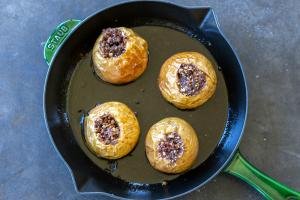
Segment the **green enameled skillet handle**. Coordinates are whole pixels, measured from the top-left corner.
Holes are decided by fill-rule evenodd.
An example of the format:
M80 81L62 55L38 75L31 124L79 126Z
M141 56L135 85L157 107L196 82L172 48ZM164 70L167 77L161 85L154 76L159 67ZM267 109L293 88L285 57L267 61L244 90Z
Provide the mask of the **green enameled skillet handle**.
M50 36L47 40L44 47L44 58L48 65L50 65L55 54L64 41L70 34L79 23L80 25L81 20L80 20L71 19L64 22L57 26Z
M239 151L238 151L230 163L225 170L226 173L233 175L241 179L246 182L252 186L262 194L266 199L273 200L300 200L300 193L276 181L270 177L263 173L252 165L243 157Z

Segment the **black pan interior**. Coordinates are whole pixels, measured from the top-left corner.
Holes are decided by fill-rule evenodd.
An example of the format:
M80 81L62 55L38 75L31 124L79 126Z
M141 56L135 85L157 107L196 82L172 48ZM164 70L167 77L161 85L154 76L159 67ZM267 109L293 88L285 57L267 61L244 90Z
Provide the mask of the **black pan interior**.
M88 19L77 29L61 48L54 61L48 75L45 97L45 111L49 129L54 143L72 171L77 188L82 192L102 192L123 197L134 198L159 198L176 196L191 190L198 186L203 184L217 173L224 165L237 146L243 127L246 114L246 90L243 75L238 61L232 50L217 28L212 12L209 8L193 9L185 9L166 3L148 2L138 3L134 2L117 6L99 13ZM136 149L128 156L115 162L110 162L95 157L87 149L81 136L80 122L82 115L96 104L111 100L122 101L138 112L138 116L142 129L142 135ZM164 101L160 94L156 85L156 80L160 66L165 59L176 52L189 50L200 51L210 58L213 62L218 76L218 84L215 96L203 106L193 111L181 111ZM120 26L131 27L149 42L150 54L150 60L148 68L142 77L133 83L122 86L114 86L103 82L95 77L90 63L90 51L102 28ZM193 169L181 175L168 175L160 173L151 168L143 152L144 137L151 124L167 116L179 116L190 122L197 131L200 139L200 151L198 160ZM167 184L160 184L167 179Z
M91 52L85 54L77 64L72 74L69 85L67 95L67 110L68 118L76 140L79 145L88 156L96 165L114 176L126 181L150 184L173 180L180 175L168 175L154 170L149 164L144 151L144 143L146 134L151 125L166 117L175 116L183 118L191 124L197 131L200 142L200 152L194 167L199 166L213 151L217 145L223 133L227 116L227 110L228 106L226 85L222 75L208 50L196 39L189 36L185 33L169 27L149 25L132 27L135 31L149 42L149 61L147 70L139 79L129 84L118 86L106 83L99 79L93 72L93 67L91 61ZM187 111L180 110L168 103L164 100L157 86L157 79L160 68L165 59L178 52L184 51L195 51L203 53L213 61L216 72L217 70L218 83L216 92L213 98L198 109ZM113 161L98 158L91 153L87 148L81 133L82 129L80 122L84 114L96 105L109 101L120 101L126 104L137 113L141 129L141 136L136 147L129 156Z

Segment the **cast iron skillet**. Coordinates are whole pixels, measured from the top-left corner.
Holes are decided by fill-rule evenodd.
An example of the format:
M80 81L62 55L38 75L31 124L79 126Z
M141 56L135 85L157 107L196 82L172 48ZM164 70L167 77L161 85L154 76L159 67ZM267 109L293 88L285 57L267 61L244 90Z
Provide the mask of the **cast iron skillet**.
M44 54L46 61L50 66L45 82L44 105L45 119L53 144L65 162L70 171L77 190L82 193L99 193L118 198L147 199L166 199L180 196L201 187L222 171L239 177L253 186L268 199L300 199L300 194L275 181L262 173L248 163L237 150L244 128L247 112L247 89L242 67L234 51L220 30L212 9L207 7L189 8L168 3L147 1L140 1L121 4L101 10L83 21L77 20L69 20L59 25L51 35L45 45ZM197 51L206 55L212 61L217 72L218 82L217 90L213 98L200 108L190 111L182 111L167 103L162 97L156 85L156 81L160 67L164 60L173 54L181 51ZM86 147L82 135L81 123L85 113L97 104L114 100L124 102L137 112L142 135L136 148L125 158L113 161L96 158ZM132 83L121 86L116 86L105 83L97 78L93 73L90 52L97 37L104 27L124 26L132 28L149 42L149 63L146 72L137 80ZM158 172L151 168L145 156L144 149L145 134L152 124L165 117L176 116L186 119L197 131L200 141L200 151L198 159L193 168L185 173L177 175L168 175Z

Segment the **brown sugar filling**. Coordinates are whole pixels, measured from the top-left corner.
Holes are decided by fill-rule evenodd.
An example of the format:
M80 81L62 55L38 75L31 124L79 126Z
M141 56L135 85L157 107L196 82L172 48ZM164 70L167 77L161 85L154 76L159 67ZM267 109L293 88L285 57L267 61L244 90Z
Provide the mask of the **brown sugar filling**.
M120 29L116 28L107 28L102 31L103 36L100 42L100 51L103 57L106 58L117 57L124 53L125 51L126 43L127 39Z
M183 142L181 138L178 134L177 132L173 132L166 134L164 139L161 139L158 144L158 150L159 156L163 158L168 160L171 164L174 164L177 160L179 158L183 155L184 150L184 146Z
M94 125L96 132L98 140L102 142L107 145L110 144L114 145L115 144L117 143L117 139L119 138L120 134L120 130L119 126L114 117L109 114L104 114L95 120L95 125Z
M181 64L177 72L177 84L179 88L180 93L181 93L187 96L192 96L197 94L204 86L206 82L206 77L204 73L194 65L192 64L188 64L184 63L182 64Z

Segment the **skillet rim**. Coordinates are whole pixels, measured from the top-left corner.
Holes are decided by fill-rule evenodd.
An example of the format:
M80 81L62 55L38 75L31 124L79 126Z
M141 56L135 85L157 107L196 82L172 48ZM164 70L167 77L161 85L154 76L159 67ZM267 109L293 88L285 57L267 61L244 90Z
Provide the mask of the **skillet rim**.
M152 1L139 0L137 1L132 1L130 2L124 1L107 6L106 6L91 14L80 22L66 37L60 46L56 50L51 61L49 63L48 70L45 79L44 83L43 100L43 109L44 119L49 138L55 150L67 168L70 173L73 184L76 192L80 194L87 195L92 195L99 194L113 198L120 199L130 199L102 191L94 192L87 192L79 191L74 175L73 171L58 149L55 143L51 132L49 128L47 114L46 103L46 99L47 87L50 71L52 70L54 61L65 43L74 33L79 28L90 19L96 15L100 13L113 8L116 7L130 4L141 3L162 4L172 6L179 8L188 10L199 9L207 9L211 12L213 17L216 24L216 28L221 36L231 49L238 63L239 67L241 71L241 79L243 79L244 86L245 90L245 104L244 108L245 112L243 121L241 129L238 140L230 154L226 160L218 170L203 182L197 186L182 193L169 197L158 199L171 199L180 197L185 195L201 187L206 184L222 172L222 171L230 162L238 150L239 145L243 136L246 123L247 119L248 109L248 92L246 78L242 65L237 53L230 43L229 41L222 31L217 17L212 7L208 6L185 6L175 3L167 1ZM203 20L204 21L208 17L208 13Z

